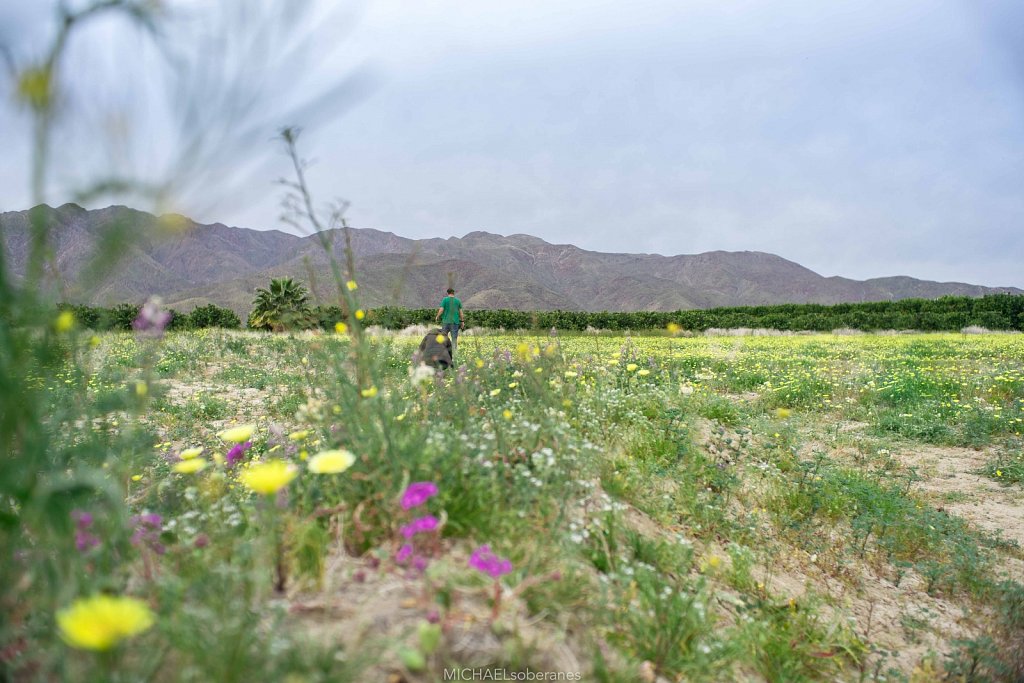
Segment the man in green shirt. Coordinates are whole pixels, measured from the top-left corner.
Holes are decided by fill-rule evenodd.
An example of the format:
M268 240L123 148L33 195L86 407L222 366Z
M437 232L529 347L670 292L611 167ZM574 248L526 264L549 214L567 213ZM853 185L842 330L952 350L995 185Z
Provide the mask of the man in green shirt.
M462 313L462 305L460 300L454 296L455 292L450 286L447 290L447 295L442 300L435 316L435 320L439 320L442 324L441 333L450 335L452 343L452 356L457 349L457 337L464 324Z

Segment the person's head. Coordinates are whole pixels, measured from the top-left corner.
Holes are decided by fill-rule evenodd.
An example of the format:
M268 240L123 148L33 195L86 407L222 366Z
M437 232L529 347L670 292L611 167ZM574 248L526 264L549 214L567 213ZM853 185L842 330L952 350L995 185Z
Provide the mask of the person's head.
M450 287L447 290L447 294L449 295L453 295L455 292L454 288Z

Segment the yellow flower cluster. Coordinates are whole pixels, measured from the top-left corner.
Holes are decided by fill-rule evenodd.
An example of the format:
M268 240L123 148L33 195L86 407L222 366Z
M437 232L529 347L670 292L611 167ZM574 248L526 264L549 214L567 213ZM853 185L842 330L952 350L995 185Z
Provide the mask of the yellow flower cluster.
M99 651L111 649L123 640L144 632L153 625L155 619L153 614L145 603L135 598L103 595L98 595L78 600L57 614L57 622L61 637L70 645L75 648Z

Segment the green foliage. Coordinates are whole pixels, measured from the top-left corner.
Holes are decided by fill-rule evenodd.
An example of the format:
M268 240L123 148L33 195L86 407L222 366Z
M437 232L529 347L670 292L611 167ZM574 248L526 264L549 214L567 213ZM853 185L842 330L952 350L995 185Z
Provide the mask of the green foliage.
M999 294L979 298L945 297L934 300L909 300L828 305L812 304L790 304L666 312L613 312L478 310L467 311L467 324L477 327L499 329L585 331L589 328L603 330L663 330L670 324L679 325L682 330L700 332L710 329L760 328L787 331L829 331L846 327L865 331L888 330L958 331L971 325L994 330L1024 330L1024 295ZM308 308L308 296L297 296L296 291L306 294L304 287L287 278L272 281L265 295L258 294L253 307L268 307L270 319L254 318L255 310L250 315L250 327L269 330L275 322L282 329L315 326L332 331L336 322L348 322L348 318L340 306L319 306ZM77 305L61 305L72 310L82 325L95 330L129 329L139 309L137 305L122 304L110 309ZM436 308L411 309L383 306L366 310L365 324L392 329L433 324ZM171 329L198 329L207 327L238 328L241 323L232 311L209 304L194 309L189 315L176 315ZM741 391L757 378L737 378L735 386ZM277 302L280 296L295 299L288 302ZM285 282L291 283L286 291L280 290ZM276 295L273 282L279 282Z
M1013 439L996 451L987 461L982 469L982 473L996 481L1007 485L1012 484L1024 484L1024 443L1019 439Z
M193 329L211 328L234 329L240 328L241 322L237 315L229 309L219 307L213 304L196 307L188 315L188 328Z
M789 331L829 331L846 327L865 331L886 330L958 331L967 326L979 326L994 330L1024 330L1024 295L997 294L976 298L950 296L933 300L911 299L888 302L847 303L834 305L810 304L788 304L665 312L640 311L628 312L470 310L466 312L467 324L478 327L507 329L583 331L589 328L615 331L664 329L672 322L682 329L699 332L712 328L762 328ZM409 309L386 306L367 310L367 324L378 325L388 329L399 329L416 324L429 324L434 321L435 308ZM312 313L319 326L328 329L344 318L339 307L319 307Z
M133 323L138 316L141 306L136 304L119 304L110 308L66 303L56 306L59 311L71 311L78 326L98 332L109 331L131 331ZM238 329L241 324L237 315L232 310L209 304L196 308L188 314L179 313L171 309L172 317L167 329L173 331L189 330L209 328Z
M291 278L276 278L271 280L269 288L258 288L248 320L248 326L253 329L269 330L277 332L289 329L304 328L309 326L313 319L308 303L309 294L305 286L296 282Z

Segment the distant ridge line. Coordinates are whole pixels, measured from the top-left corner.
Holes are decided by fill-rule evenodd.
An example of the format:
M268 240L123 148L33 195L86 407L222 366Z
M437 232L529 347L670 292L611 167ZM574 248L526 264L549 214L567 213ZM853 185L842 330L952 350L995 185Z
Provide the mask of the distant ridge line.
M976 297L997 293L1024 294L1024 290L893 276L860 281L837 276L825 276L771 253L715 251L688 255L622 254L587 251L570 244L553 244L523 233L505 236L477 230L462 237L411 239L380 230L353 228L352 233L361 301L367 306L434 307L453 272L457 290L468 309L615 311L668 311L793 303L827 304L919 298L932 299L949 295ZM158 216L119 205L91 211L71 203L56 207L36 207L52 225L52 249L71 302L104 306L124 302L140 302L155 294L182 312L210 302L244 315L250 307L254 290L274 277L290 276L312 285L314 295L327 305L333 301L329 263L316 236L303 237L276 230L260 231L215 223L203 225L177 214ZM11 272L23 276L28 255L29 211L0 213L3 244ZM107 270L100 282L84 283L85 268L100 244L100 237L115 226L125 227L133 239L122 259ZM338 230L328 237L340 244Z

